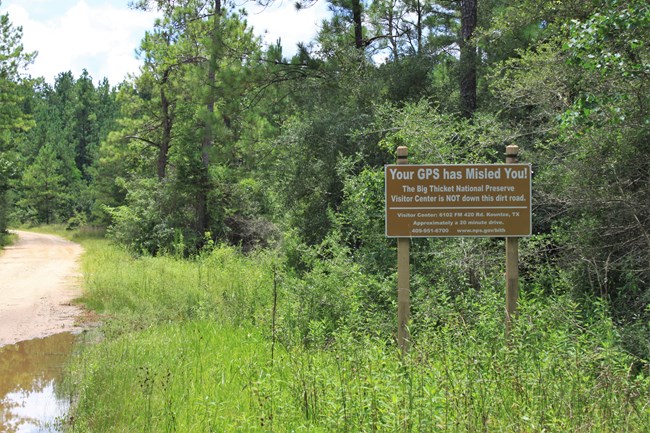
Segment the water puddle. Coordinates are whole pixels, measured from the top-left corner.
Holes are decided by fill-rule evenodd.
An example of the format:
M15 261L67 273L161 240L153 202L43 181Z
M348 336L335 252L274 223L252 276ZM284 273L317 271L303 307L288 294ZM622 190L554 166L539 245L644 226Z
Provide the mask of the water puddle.
M57 389L64 366L71 354L75 336L69 333L64 333L41 339L36 339L0 347L0 431L8 433L58 433L62 431L57 425L58 419L65 414L69 406L67 399L57 395Z

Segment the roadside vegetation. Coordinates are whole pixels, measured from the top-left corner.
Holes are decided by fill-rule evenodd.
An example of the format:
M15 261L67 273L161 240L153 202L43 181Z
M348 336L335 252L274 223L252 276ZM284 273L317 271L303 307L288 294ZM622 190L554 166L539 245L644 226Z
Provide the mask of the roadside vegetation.
M5 233L0 233L0 249L4 248L6 246L11 245L14 241L15 243L15 235L7 232Z
M377 298L393 290L392 280L379 280L360 271L342 251L328 249L329 259L312 262L300 274L287 267L278 251L263 250L247 255L228 245L209 246L192 260L166 255L159 257L133 257L125 249L101 239L85 239L84 264L86 291L83 303L105 316L102 328L86 334L87 344L81 344L69 370L66 390L75 402L67 423L72 432L335 431L454 432L646 432L650 426L650 385L646 363L620 350L620 339L603 303L595 300L578 303L561 287L549 295L528 284L509 345L504 338L502 280L480 290L467 289L458 294L442 280L415 293L412 349L403 356L394 340L395 305L388 301L383 309L376 309Z

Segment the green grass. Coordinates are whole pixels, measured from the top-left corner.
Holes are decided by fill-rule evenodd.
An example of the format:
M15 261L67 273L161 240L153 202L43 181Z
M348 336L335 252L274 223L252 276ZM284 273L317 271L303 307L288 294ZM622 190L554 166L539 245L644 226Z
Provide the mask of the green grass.
M353 432L371 431L422 432L645 432L650 424L647 383L643 378L631 379L623 367L610 364L605 354L586 354L582 347L575 354L543 351L536 355L523 348L487 348L467 335L447 334L424 350L420 348L404 359L391 344L373 339L339 342L328 350L281 349L271 364L269 341L253 328L219 325L209 320L161 325L89 347L77 360L73 378L81 395L74 414L74 431L117 432L202 432L219 431L266 432L270 431Z
M73 377L80 378L78 390L82 390L72 426L74 431L122 432L221 431L261 431L257 407L256 384L265 373L265 362L268 358L268 345L260 336L240 328L227 328L205 320L190 323L162 325L136 333L125 334L114 340L91 346L78 358Z
M272 274L268 272L271 256L262 254L254 257L245 258L231 248L225 247L217 249L209 255L192 260L184 260L171 257L146 257L134 258L125 250L101 240L88 239L82 242L87 251L82 262L85 278L85 294L82 300L88 307L101 313L107 313L116 321L127 322L128 326L139 328L170 321L180 321L211 318L215 320L224 319L233 324L250 323L265 319L264 309L271 301L271 284Z
M325 265L312 274L275 277L278 258L266 251L246 257L231 247L218 247L191 261L170 257L135 257L101 239L85 238L84 270L86 281L85 304L106 315L106 322L98 338L90 332L93 343L81 346L68 374L67 389L76 401L68 427L75 432L541 432L650 432L650 383L643 371L646 366L618 349L618 338L604 306L597 303L588 311L565 295L546 296L523 291L520 316L510 344L504 343L500 290L467 291L453 299L439 294L430 307L414 306L413 347L408 357L402 356L389 333L359 326L363 319L345 316L332 333L326 331L327 315L318 320L316 294L322 292L325 308L331 308L333 293L347 298L339 301L357 304L346 285L360 284L367 279ZM274 283L277 290L276 339L272 338ZM314 320L294 320L303 308ZM395 318L380 316L369 323L391 322ZM361 316L363 311L348 309L346 315Z

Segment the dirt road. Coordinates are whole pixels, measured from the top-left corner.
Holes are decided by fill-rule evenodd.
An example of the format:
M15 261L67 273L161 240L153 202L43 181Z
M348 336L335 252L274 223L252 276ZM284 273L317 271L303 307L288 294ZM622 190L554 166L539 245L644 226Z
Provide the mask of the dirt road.
M81 246L55 236L17 231L19 238L17 242L0 253L0 346L21 341L73 330L75 317L81 312L78 307L71 305L71 301L81 294L80 284L81 278L78 260L83 250Z

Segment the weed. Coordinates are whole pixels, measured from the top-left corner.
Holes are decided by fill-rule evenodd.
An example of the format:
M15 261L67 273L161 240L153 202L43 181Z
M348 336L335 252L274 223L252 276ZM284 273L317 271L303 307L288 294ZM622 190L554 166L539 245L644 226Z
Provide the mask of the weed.
M320 252L322 259L306 258L307 266L298 274L282 268L282 262L268 251L244 255L231 247L217 246L192 260L166 256L133 258L124 250L97 239L85 239L86 303L112 317L103 329L106 338L98 344L84 346L71 368L68 382L78 396L71 416L76 432L206 432L217 431L276 432L590 432L645 432L650 430L650 381L637 366L639 361L619 349L617 334L604 305L577 303L567 293L552 295L523 290L519 317L512 330L512 343L504 344L501 292L494 287L458 291L444 286L427 288L421 281L417 296L427 303L414 307L412 351L405 357L397 347L386 323L395 320L373 304L365 294L373 286L387 292L390 281L377 281L345 259L345 253L327 245Z

